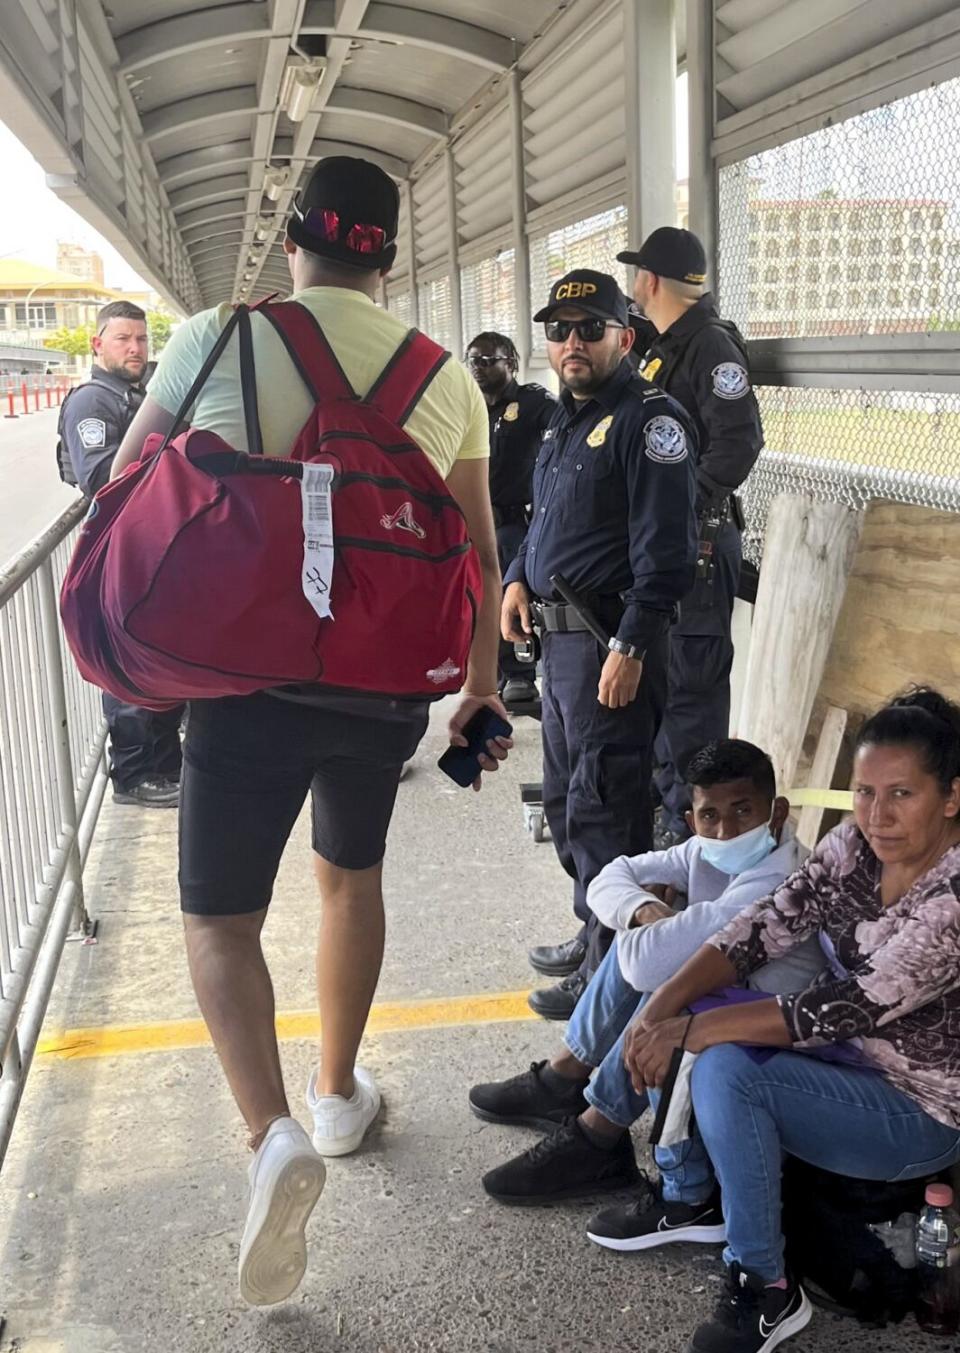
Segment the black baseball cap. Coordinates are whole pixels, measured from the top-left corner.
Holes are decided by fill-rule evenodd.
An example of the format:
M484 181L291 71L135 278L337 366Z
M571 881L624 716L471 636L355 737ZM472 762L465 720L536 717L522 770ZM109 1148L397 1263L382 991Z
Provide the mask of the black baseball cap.
M534 322L544 322L550 319L556 310L565 306L575 306L592 316L613 320L625 327L629 324L626 300L618 283L612 276L588 269L579 269L568 273L553 285L547 305L533 316Z
M689 230L666 226L653 231L643 243L638 251L625 251L617 255L618 261L630 264L662 277L693 284L703 284L706 279L707 270L705 250L699 238Z
M350 266L370 270L387 268L394 262L399 218L399 191L390 176L372 162L353 157L331 156L320 161L295 199L293 212L287 223L286 234L296 245L313 254Z

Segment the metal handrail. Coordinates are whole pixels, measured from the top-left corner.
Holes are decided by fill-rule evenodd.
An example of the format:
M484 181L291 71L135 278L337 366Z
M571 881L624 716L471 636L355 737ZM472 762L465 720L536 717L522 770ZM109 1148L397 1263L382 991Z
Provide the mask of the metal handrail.
M86 504L79 500L0 570L0 1161L2 1165L66 939L71 929L80 937L89 933L90 925L84 902L82 874L107 781L104 751L106 731L98 690L83 681L63 645L57 597L72 548L71 538L85 515Z

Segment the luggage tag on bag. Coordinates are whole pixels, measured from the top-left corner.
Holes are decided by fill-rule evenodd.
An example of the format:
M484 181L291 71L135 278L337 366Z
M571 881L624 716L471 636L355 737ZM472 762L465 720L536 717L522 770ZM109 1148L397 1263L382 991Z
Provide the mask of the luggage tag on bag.
M319 618L333 618L330 606L330 595L334 562L334 544L332 518L332 494L333 466L320 464L304 463L301 484L302 514L304 541L304 548L302 572L302 589L304 595Z

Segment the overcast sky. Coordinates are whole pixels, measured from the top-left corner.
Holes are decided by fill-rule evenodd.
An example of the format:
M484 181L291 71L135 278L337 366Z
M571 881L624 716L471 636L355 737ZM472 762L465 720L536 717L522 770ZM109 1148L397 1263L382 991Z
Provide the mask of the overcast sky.
M99 252L104 262L106 285L119 289L142 291L150 288L105 239L46 187L44 170L4 124L0 123L0 181L6 185L8 208L0 213L0 257L12 257L52 268L56 267L56 244L59 239Z

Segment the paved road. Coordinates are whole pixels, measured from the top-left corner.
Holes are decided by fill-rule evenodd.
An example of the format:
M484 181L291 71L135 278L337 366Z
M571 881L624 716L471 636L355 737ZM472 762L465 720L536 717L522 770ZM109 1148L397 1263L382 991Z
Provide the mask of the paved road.
M56 467L54 449L56 439L57 409L50 409L11 420L0 418L0 566L44 529L76 496L76 491L60 483Z

